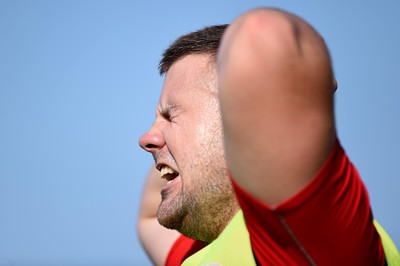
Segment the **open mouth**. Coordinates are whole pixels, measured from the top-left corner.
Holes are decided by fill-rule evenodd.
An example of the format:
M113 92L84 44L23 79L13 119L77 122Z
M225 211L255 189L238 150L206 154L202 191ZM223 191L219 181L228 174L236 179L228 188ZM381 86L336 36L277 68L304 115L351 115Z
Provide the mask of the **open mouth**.
M179 174L179 173L174 170L170 167L166 165L162 165L159 169L160 170L160 174L161 178L166 179L168 182L169 183L173 181Z

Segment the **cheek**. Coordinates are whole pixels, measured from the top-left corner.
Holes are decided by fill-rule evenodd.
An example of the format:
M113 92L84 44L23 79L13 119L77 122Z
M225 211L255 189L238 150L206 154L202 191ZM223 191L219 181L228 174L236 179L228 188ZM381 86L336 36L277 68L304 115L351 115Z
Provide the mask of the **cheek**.
M204 139L205 138L210 134L210 130L209 126L208 126L204 123L198 123L200 124L196 125L196 130L195 128L196 135L200 138Z
M182 126L182 123L178 124L174 124L169 127L164 132L164 138L169 152L172 157L175 161L178 167L181 167L188 162L188 158L192 156L192 154L195 150L196 143L199 138L193 129L196 127L189 124L189 125Z

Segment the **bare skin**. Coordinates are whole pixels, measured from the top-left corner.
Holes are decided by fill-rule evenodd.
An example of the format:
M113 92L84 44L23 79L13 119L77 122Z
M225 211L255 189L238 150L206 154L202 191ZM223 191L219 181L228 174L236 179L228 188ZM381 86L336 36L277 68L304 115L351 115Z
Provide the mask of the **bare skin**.
M292 15L274 10L255 10L240 17L229 27L222 42L218 60L218 74L220 78L220 99L227 160L229 168L235 180L246 190L269 205L275 205L294 195L306 185L321 167L334 144L336 138L333 113L333 79L329 56L322 39L307 23Z
M196 201L196 207L187 212L185 206L190 205L181 192L189 191L199 196L197 192L211 180L221 180L220 191L230 191L226 183L230 181L224 170L227 164L232 175L242 188L269 205L274 206L296 194L309 182L328 156L336 137L335 133L333 111L333 80L329 56L322 39L309 25L295 16L277 10L263 9L248 12L236 19L225 34L218 55L217 66L211 66L219 74L218 97L210 91L201 90L198 84L209 84L195 79L211 65L204 55L188 56L175 63L167 74L155 124L140 140L141 147L155 156L157 166L166 164L180 174L172 183L162 189L163 199L158 211L159 222L169 225L175 210L185 210L184 216L180 214L181 227L175 229L212 241L227 224L238 208L235 201L223 200L229 203L226 208L201 208L202 220L219 229L210 233L210 227L200 227L200 232L189 232L192 225L189 218L195 209L198 213L200 201ZM161 226L152 228L151 237L144 231L146 220L141 216L139 220L142 242L153 244L145 246L155 263L161 265L165 260L167 252L177 236ZM157 235L169 239L153 243L151 239ZM206 193L212 202L218 192L214 190ZM173 118L170 122L166 121L165 111ZM210 218L219 213L225 213L217 219ZM211 145L211 149L206 150L199 148ZM177 101L179 108L171 108ZM159 200L153 202L153 206L159 205ZM204 197L194 196L196 200ZM153 221L156 213L151 214ZM222 126L219 120L222 115ZM200 184L196 180L204 180ZM183 190L186 185L189 190Z
M165 265L165 260L171 247L180 234L177 230L169 230L159 224L156 216L159 204L160 204L161 200L160 192L162 187L166 186L166 180L160 178L160 174L158 170L152 167L149 172L143 192L141 203L141 207L139 215L140 218L137 224L140 241L151 259L154 265Z
M141 137L140 142L141 147L152 154L155 160L155 165L160 172L157 177L153 170L148 178L168 179L170 182L159 183L158 189L144 191L144 199L154 199L158 196L149 197L146 193L153 192L159 196L150 209L152 214L153 220L146 219L141 215L139 221L141 231L148 225L153 235L176 239L176 235L171 235L167 228L176 230L189 237L206 242L212 242L221 232L229 221L239 209L227 172L226 162L224 156L222 131L217 94L216 72L214 64L210 64L209 55L188 55L175 63L167 73L156 114L156 119L151 129ZM165 260L164 255L157 255L165 252L164 248L151 247L159 244L153 242L151 237L147 237L146 233L140 233L142 242L150 248L149 255L158 253L153 259L157 265ZM170 170L174 174L164 174L165 169ZM157 227L154 222L156 217L161 226ZM150 180L149 187L156 182ZM154 207L159 206L155 214Z

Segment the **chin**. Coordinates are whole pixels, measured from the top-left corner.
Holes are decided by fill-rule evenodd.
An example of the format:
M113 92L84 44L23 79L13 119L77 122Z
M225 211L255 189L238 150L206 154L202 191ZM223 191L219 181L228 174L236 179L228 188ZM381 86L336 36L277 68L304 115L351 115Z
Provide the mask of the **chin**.
M182 226L182 222L185 215L183 215L181 210L173 210L171 209L171 205L166 204L166 202L162 202L158 210L157 217L159 223L163 226L169 229L173 229L179 231Z

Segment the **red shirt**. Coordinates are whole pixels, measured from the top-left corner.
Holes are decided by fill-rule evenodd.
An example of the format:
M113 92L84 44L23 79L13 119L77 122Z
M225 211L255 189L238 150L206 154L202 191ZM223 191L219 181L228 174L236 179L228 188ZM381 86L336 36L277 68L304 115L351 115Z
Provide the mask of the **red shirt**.
M293 197L273 208L255 198L244 190L232 179L232 183L236 192L237 198L244 214L247 228L249 232L254 255L259 265L380 265L385 265L385 257L380 238L373 224L373 218L366 189L359 176L358 172L349 160L339 143L337 141L334 147L325 163L309 184ZM200 242L181 236L171 249L165 265L179 265L188 257L205 245Z

